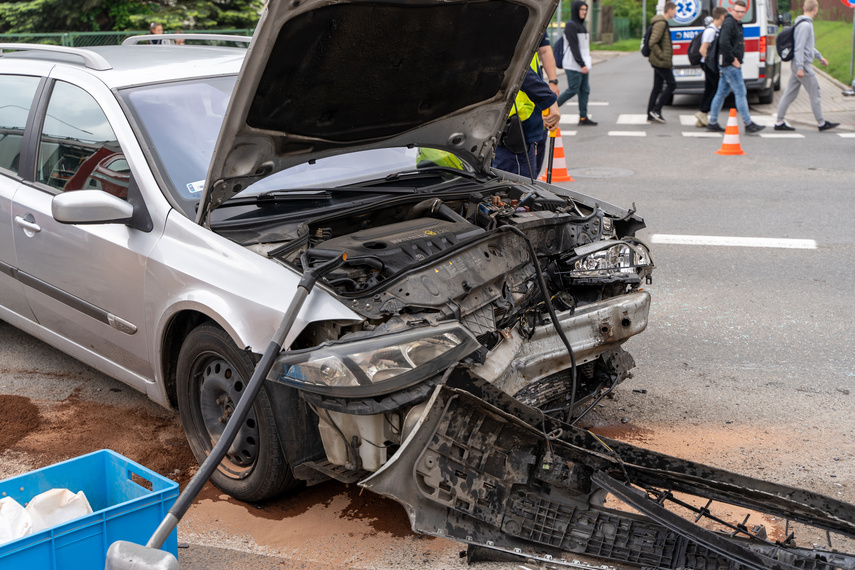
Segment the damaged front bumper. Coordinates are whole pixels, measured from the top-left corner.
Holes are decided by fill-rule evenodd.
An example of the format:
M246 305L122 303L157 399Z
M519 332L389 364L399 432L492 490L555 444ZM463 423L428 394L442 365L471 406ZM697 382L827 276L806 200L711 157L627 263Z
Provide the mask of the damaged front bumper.
M747 477L602 438L562 423L526 406L485 382L470 379L465 375L453 375L446 385L437 386L425 410L395 455L379 470L359 485L396 500L404 506L415 531L568 566L567 552L588 555L619 563L660 568L791 570L850 570L855 568L855 557L844 553L797 546L793 534L783 541L771 542L763 531L750 527L747 520L726 526L731 533L712 532L700 525L711 520L718 525L730 524L712 516L712 501L735 505L855 538L855 507L821 495ZM604 507L607 492L636 512L617 510ZM679 517L668 507L674 504L691 511L688 518ZM697 505L684 499L688 495L698 499Z
M573 311L557 312L558 320L572 347L577 366L596 360L607 351L616 349L631 337L642 332L647 327L651 298L647 291L638 291L580 306ZM534 383L566 370L571 366L571 359L565 346L550 323L536 328L529 338L524 337L518 328L506 335L500 344L492 350L484 363L471 369L472 374L491 383L509 394L515 394Z

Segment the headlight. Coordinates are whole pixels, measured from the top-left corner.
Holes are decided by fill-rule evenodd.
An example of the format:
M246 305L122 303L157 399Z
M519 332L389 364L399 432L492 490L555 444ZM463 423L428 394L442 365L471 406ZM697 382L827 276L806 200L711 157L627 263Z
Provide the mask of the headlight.
M644 245L637 241L631 242L624 240L619 242L607 241L590 244L576 250L578 256L572 266L571 277L598 277L621 274L638 274L642 268L650 267L653 265L649 250ZM589 253L582 248L596 250Z
M278 359L269 378L308 392L339 397L368 397L382 395L406 388L444 371L447 367L478 349L480 345L468 330L456 322L380 336L369 339L330 345L303 351L284 353Z

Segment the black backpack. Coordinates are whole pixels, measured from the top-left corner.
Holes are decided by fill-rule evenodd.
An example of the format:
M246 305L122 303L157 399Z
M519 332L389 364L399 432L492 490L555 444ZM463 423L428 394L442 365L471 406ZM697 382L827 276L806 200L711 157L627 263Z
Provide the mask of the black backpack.
M718 54L718 47L720 31L717 29L713 40L708 47L707 54L704 60L704 64L713 72L716 73L719 71Z
M800 20L794 24L796 25L786 27L777 35L776 42L776 49L782 61L791 61L794 56L794 31L797 26L808 20Z
M689 45L688 50L688 58L691 65L696 66L700 65L702 59L702 55L700 52L700 48L702 44L702 38L704 30L696 34Z
M651 24L647 29L642 39L641 48L640 47L641 54L645 57L649 57L650 53L649 40L653 24Z

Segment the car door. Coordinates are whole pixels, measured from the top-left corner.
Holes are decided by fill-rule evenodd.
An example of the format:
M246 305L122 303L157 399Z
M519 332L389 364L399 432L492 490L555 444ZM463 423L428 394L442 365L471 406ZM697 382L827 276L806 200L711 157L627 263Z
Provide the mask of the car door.
M25 129L30 111L41 80L41 77L12 74L1 74L0 79L0 91L3 95L0 104L0 316L5 316L6 320L15 320L16 316L32 320L33 316L26 301L23 287L17 279L18 265L13 243L13 234L15 230L12 213L12 200L20 184L19 169Z
M110 363L125 369L115 374L128 381L126 370L143 377L134 379L142 390L143 378L153 378L145 341L143 295L147 254L156 242L155 232L145 232L120 223L77 225L58 223L51 214L51 200L56 194L81 190L101 190L125 199L133 177L122 147L129 141L119 141L115 132L131 133L125 119L109 89L93 78L60 78L48 85L41 107L44 111L36 125L38 137L33 143L35 158L31 180L16 191L13 207L15 253L29 304L40 324L78 346L72 350L82 360L105 359L94 361L99 368L110 371ZM108 184L104 172L111 173Z

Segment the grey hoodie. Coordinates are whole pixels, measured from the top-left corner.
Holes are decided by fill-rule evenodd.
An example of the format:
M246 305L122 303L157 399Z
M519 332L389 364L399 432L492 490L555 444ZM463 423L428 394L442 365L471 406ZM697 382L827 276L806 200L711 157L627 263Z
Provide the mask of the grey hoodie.
M801 15L794 22L794 26L800 22L806 21L808 25L802 24L794 28L794 49L792 63L792 68L793 72L803 69L807 73L813 73L812 68L812 63L814 59L821 59L823 55L815 48L815 35L813 27L813 21L809 16Z

